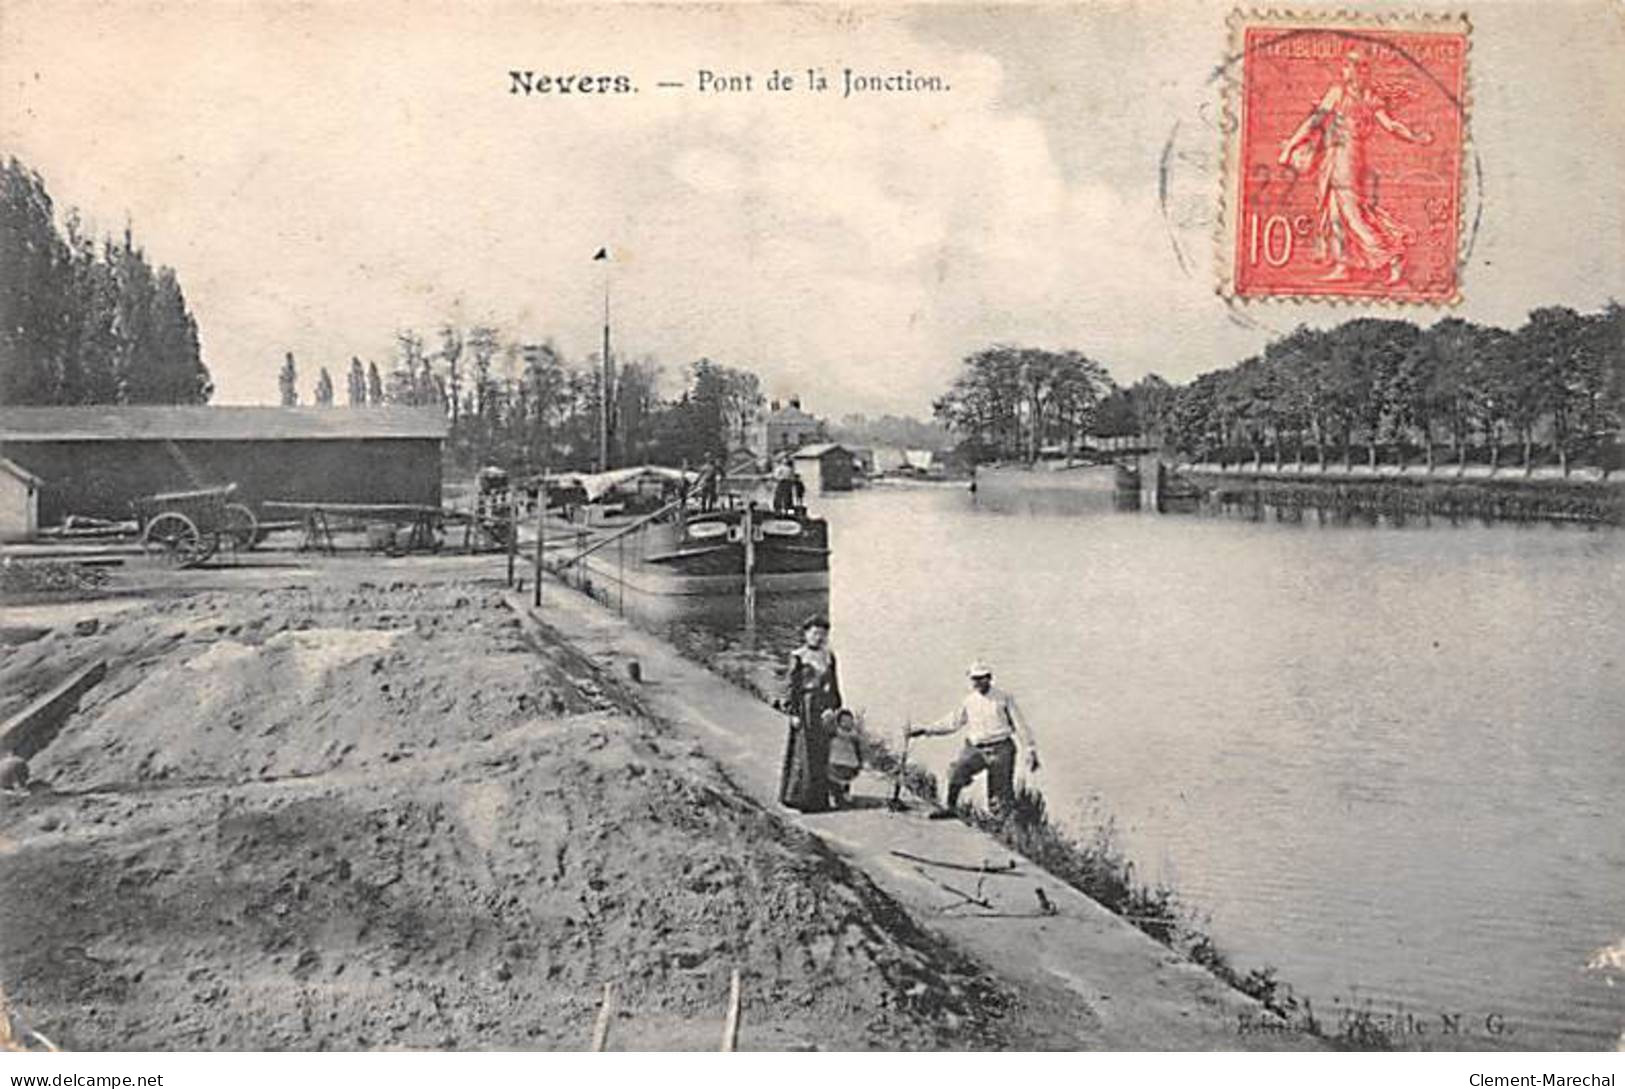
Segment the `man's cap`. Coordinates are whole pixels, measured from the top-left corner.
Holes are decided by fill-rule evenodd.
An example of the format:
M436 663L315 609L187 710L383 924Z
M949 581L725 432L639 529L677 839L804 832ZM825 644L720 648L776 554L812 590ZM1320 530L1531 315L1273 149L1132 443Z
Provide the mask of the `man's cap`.
M990 677L994 674L992 668L983 661L978 658L967 670L967 677L974 679L980 677Z

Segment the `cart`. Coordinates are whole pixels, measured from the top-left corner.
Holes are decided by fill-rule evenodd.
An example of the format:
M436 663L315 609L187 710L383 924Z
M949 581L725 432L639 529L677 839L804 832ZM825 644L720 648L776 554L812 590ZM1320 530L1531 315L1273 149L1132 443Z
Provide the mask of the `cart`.
M164 493L138 498L133 502L144 550L151 556L178 567L192 567L204 563L223 547L246 551L257 543L259 535L258 523L252 509L232 500L238 485L229 485L188 491Z

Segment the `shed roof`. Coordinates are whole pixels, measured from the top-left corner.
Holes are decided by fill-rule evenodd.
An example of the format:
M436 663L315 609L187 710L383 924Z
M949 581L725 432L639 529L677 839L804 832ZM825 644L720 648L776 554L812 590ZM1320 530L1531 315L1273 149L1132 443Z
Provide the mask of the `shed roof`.
M42 479L7 458L0 457L0 470L11 475L26 485L37 487L45 483Z
M41 407L0 407L0 442L103 441L222 441L343 439L444 439L448 426L440 410L397 405L365 407L165 406L93 405Z

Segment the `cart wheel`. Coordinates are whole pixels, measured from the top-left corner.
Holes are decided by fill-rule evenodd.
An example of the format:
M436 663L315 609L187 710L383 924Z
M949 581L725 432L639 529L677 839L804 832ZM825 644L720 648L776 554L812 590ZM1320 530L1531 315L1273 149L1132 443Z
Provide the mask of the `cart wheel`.
M224 535L232 548L239 551L246 551L252 549L260 539L257 519L252 510L243 504L231 503L226 505L224 512Z
M171 511L162 513L149 521L143 533L142 544L147 553L175 566L191 566L203 561L211 551L192 520L183 514Z

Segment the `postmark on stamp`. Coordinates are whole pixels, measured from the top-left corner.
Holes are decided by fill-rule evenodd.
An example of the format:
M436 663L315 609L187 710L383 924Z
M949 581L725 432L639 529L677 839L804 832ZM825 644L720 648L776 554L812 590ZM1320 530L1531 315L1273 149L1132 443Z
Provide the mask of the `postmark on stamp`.
M1233 56L1227 102L1225 203L1220 242L1221 290L1239 299L1311 298L1440 304L1458 299L1463 153L1466 138L1468 25L1464 18L1429 17L1407 20L1238 13L1231 20Z

